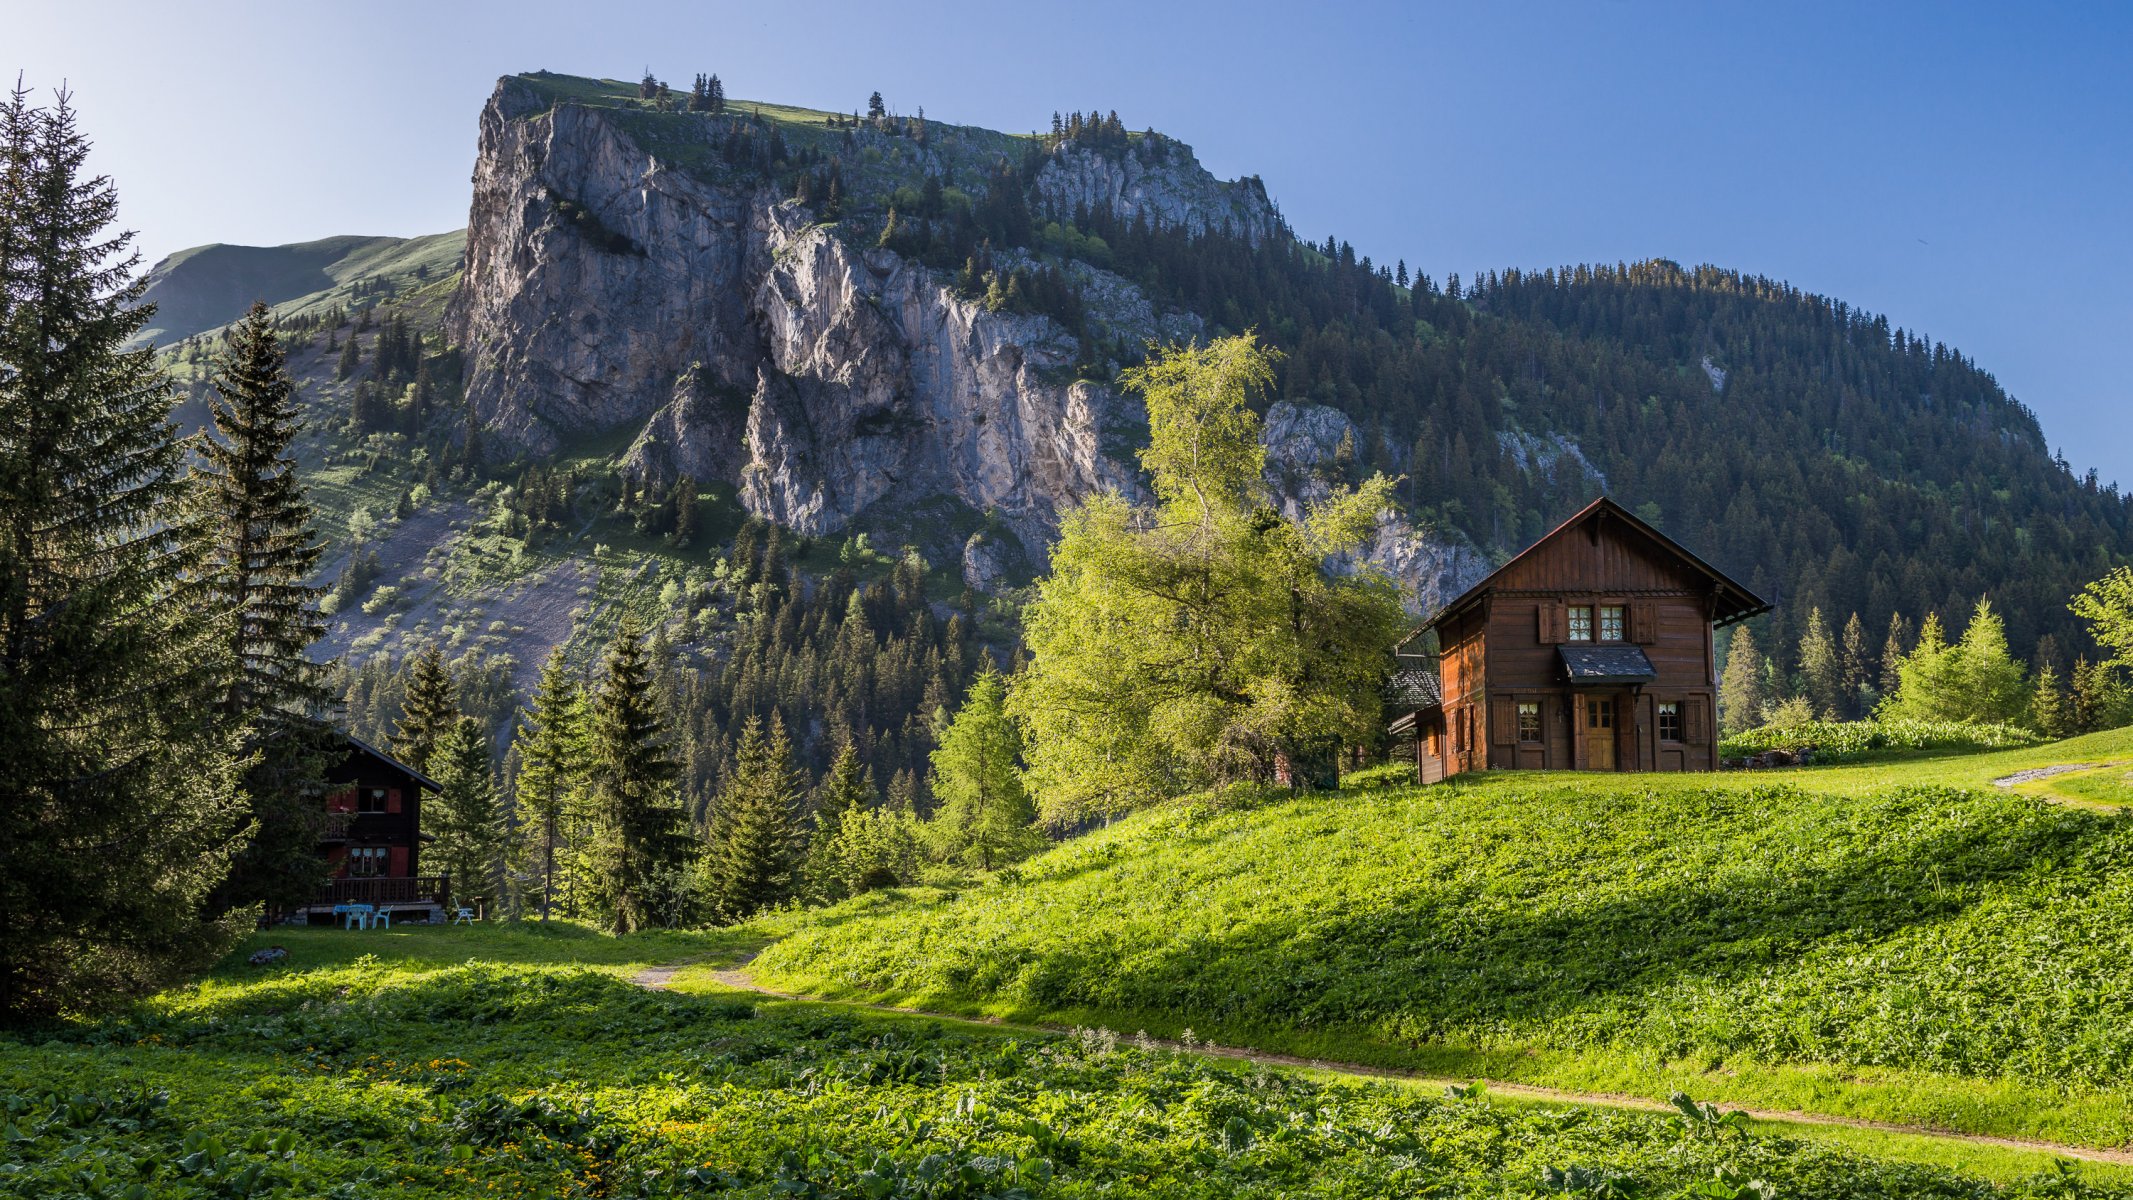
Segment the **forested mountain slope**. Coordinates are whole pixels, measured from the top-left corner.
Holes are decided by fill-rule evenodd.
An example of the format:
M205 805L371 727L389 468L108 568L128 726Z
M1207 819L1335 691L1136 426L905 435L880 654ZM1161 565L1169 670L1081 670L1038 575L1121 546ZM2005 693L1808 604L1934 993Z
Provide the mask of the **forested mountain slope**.
M962 639L1013 611L1012 586L1037 569L1059 508L1101 487L1136 488L1143 417L1114 381L1149 343L1253 329L1284 351L1266 422L1276 495L1294 503L1375 468L1399 476L1406 509L1371 550L1426 609L1603 489L1778 602L1762 644L1787 647L1809 607L1861 615L1877 646L1892 613L1952 612L1989 592L2021 653L2049 632L2071 653L2086 644L2064 599L2133 550L2127 498L2055 460L2034 417L1967 358L1837 302L1727 271L1655 262L1433 280L1291 232L1259 180L1216 181L1177 140L1090 112L1023 136L881 112L836 113L734 101L715 111L629 84L538 73L504 79L484 111L467 234L418 239L339 239L270 251L216 246L168 259L153 288L165 330L208 329L171 352L196 389L202 342L254 292L280 300L314 425L304 449L344 574L331 649L361 660L433 637L503 662L519 687L553 644L581 649L626 606L664 624L679 647L717 657L747 604L720 549L750 519L790 531L777 569L884 585L903 546L924 556L928 595L967 606ZM887 646L919 593L908 579L870 608L876 646ZM919 713L873 711L865 719L912 741L898 763L923 761ZM893 694L954 695L961 672L918 669ZM839 612L803 624L828 647ZM760 678L748 694L799 702Z

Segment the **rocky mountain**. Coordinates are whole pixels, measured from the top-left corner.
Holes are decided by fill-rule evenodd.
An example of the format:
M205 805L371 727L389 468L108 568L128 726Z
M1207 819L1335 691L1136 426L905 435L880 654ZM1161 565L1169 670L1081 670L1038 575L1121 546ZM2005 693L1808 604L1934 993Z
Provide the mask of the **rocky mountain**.
M1180 141L1090 112L1028 137L892 114L861 116L738 102L717 113L663 103L631 84L538 73L502 79L482 112L466 234L421 240L344 239L269 250L211 246L161 263L151 292L182 375L251 294L280 301L315 412L314 489L336 521L355 520L342 562L375 553L384 573L351 591L333 648L367 655L443 629L527 666L625 602L650 608L662 589L706 587L704 549L755 517L817 542L840 564L909 545L934 567L938 587L995 591L1029 578L1060 508L1099 488L1135 489L1143 417L1112 381L1149 343L1254 328L1285 353L1265 417L1269 485L1289 509L1374 469L1401 477L1405 512L1388 515L1367 558L1402 580L1413 608L1427 610L1604 488L1780 602L1771 638L1782 644L1808 608L1860 613L1877 640L1892 615L1955 610L1990 592L2022 644L2046 632L2074 642L2063 596L2133 550L2133 511L2119 492L2052 459L2035 418L1960 354L1835 301L1739 274L1661 262L1433 279L1294 236L1258 179L1216 180ZM709 526L684 550L669 532L678 492ZM388 367L381 348L393 321L412 329L420 353Z

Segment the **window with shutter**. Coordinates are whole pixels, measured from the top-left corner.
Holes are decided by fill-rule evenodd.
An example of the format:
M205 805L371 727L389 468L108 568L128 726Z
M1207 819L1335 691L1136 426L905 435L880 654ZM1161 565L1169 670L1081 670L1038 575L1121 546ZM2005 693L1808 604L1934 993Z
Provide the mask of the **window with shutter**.
M1515 742L1517 729L1514 716L1513 701L1507 698L1498 698L1492 701L1490 713L1492 743L1498 745L1509 745Z
M1694 744L1701 743L1706 740L1705 727L1705 699L1701 697L1690 697L1683 700L1684 722L1686 728L1685 741Z

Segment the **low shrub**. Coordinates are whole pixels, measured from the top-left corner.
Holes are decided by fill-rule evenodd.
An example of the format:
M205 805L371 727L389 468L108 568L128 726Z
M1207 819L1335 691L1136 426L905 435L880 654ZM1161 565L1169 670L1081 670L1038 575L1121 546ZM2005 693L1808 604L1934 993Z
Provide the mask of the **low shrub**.
M1916 751L1951 751L1972 752L2026 747L2046 740L2031 731L2014 725L1898 719L1849 722L1809 721L1767 725L1733 735L1720 742L1721 757L1739 758L1776 750L1796 754L1811 751L1814 762L1828 764L1861 761L1881 753Z

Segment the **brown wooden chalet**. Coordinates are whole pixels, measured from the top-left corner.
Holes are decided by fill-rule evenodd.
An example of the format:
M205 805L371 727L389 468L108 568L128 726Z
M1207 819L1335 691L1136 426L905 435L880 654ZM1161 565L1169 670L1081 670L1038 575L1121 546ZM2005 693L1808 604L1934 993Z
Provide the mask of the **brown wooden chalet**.
M420 852L424 843L434 839L420 831L423 794L442 790L435 780L352 735L346 738L346 755L327 773L326 816L320 848L332 874L304 914L314 920L330 920L335 905L365 904L409 913L425 909L439 919L450 903L449 877L421 875Z
M1445 606L1404 641L1388 699L1395 743L1411 746L1424 782L1487 768L1681 771L1714 769L1717 764L1715 629L1766 612L1770 605L1615 502L1602 496ZM1432 631L1438 639L1437 669L1406 650Z

